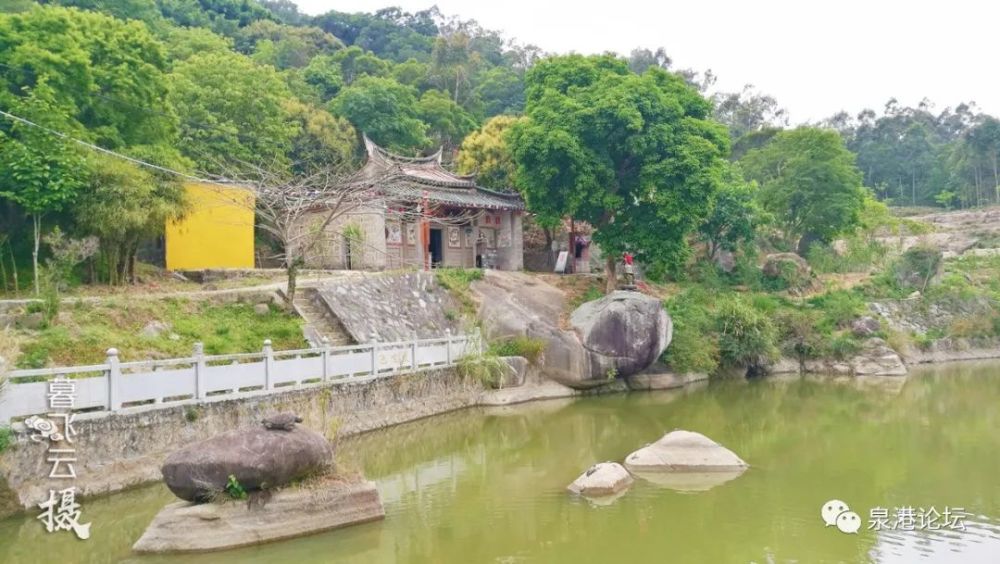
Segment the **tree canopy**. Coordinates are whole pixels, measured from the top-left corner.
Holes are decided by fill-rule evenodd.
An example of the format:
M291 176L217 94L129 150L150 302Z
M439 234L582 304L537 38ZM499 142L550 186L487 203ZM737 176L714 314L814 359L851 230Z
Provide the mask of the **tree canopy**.
M679 264L687 254L686 236L704 219L720 182L729 140L724 128L710 119L711 104L683 79L660 68L650 68L640 76L631 71L626 60L609 55L588 57L572 55L543 60L529 70L526 77L527 95L525 119L512 127L509 139L517 167L517 180L531 209L546 219L566 215L589 222L595 229L594 239L606 254L609 274L613 274L616 259L627 249L643 260L668 266Z

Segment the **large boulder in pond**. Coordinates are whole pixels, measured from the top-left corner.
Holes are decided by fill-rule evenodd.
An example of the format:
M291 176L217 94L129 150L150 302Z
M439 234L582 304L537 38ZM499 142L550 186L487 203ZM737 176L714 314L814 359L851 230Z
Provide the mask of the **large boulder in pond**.
M683 430L675 430L666 434L656 442L646 446L628 455L625 460L625 467L634 472L720 472L743 471L748 467L747 463L730 450L699 433Z
M582 474L566 488L571 492L588 497L595 497L613 495L618 493L629 487L633 481L632 477L624 467L615 462L602 462L594 465Z
M637 292L627 291L615 291L597 300L585 303L571 313L570 322L587 353L590 374L592 378L606 378L610 375L625 377L637 374L657 361L670 343L672 336L672 321L659 300Z
M175 452L168 457L161 469L166 485L179 498L189 501L209 501L224 491L231 474L246 491L276 488L332 466L333 451L328 441L320 433L300 427L293 427L288 430L277 428L270 429L262 426L229 431L195 443Z

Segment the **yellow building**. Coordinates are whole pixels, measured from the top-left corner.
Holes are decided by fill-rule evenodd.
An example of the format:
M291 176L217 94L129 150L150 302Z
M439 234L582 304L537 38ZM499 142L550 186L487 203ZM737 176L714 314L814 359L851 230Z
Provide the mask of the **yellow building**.
M185 184L185 192L188 203L188 212L181 220L168 223L165 230L165 265L168 270L193 270L215 268L254 268L254 195L245 188L190 182Z

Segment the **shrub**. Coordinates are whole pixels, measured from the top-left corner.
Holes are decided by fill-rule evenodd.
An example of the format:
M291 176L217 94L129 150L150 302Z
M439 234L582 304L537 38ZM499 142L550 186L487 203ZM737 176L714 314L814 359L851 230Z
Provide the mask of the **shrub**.
M509 369L507 363L498 356L494 354L487 353L482 355L467 355L459 359L456 368L463 380L472 380L490 388L499 389L503 387L505 377Z
M501 340L491 343L486 353L500 357L513 356L520 356L525 358L533 365L537 364L541 356L545 349L546 344L545 340L523 336L515 337Z
M896 286L902 289L914 289L922 291L926 289L932 279L940 273L943 263L942 252L936 248L924 246L918 246L907 250L901 255L893 265L892 272Z
M860 295L849 290L835 290L813 298L809 300L809 304L820 310L822 316L820 329L827 332L840 328L845 328L852 320L863 315L866 309L866 302Z
M9 426L3 425L0 428L0 453L5 452L13 443L13 431Z
M994 314L978 314L968 316L958 317L953 320L949 326L948 335L958 338L972 338L987 337L995 335L998 323L1000 317Z
M663 361L679 372L712 373L719 365L719 352L714 330L714 324L710 307L712 296L702 288L696 286L689 289L665 302L665 307L671 315L673 326L672 341L662 357Z
M755 308L740 296L733 296L723 299L719 304L717 310L717 329L719 336L720 362L725 365L747 367L750 372L760 371L777 359L779 352L777 347L778 332L770 317Z
M241 500L247 498L247 493L235 476L231 474L228 477L228 481L225 487L226 493L233 499Z
M849 333L843 333L834 336L828 341L827 348L828 355L839 360L844 360L853 357L860 350L861 345L857 338Z

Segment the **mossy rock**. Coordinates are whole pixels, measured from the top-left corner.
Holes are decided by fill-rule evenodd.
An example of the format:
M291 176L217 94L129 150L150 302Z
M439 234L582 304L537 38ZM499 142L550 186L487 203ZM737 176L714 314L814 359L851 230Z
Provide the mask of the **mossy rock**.
M794 290L801 290L811 287L813 279L813 273L805 259L793 253L780 253L768 255L763 266L763 274L783 289Z

